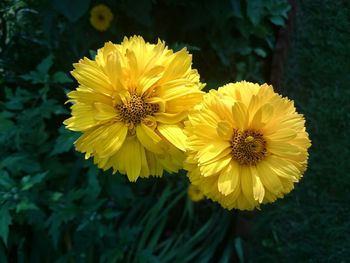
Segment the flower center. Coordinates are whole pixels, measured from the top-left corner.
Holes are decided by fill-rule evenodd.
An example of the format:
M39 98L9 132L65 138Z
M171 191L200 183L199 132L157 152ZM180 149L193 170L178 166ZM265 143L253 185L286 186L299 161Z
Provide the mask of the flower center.
M255 130L251 130L249 129L244 131L240 131L235 129L231 140L232 154L233 158L241 165L256 165L260 161L265 158L267 153L266 146L266 142L263 137L261 133Z
M157 104L145 103L143 98L135 94L132 94L131 97L130 101L126 104L121 105L117 105L117 109L119 110L120 115L124 122L128 123L132 123L134 125L139 124L142 120L144 118L148 115L152 115L158 111L159 109L159 105Z

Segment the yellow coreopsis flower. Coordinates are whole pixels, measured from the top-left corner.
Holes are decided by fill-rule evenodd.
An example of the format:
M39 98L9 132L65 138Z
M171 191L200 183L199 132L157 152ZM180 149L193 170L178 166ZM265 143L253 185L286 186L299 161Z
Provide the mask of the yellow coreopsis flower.
M104 4L100 4L93 7L90 12L90 22L92 26L96 29L100 31L105 31L109 28L110 24L112 21L114 16L110 8Z
M292 101L279 95L273 91L272 86L255 84L244 81L226 85L205 95L202 102L191 111L185 124L185 132L188 137L188 155L186 167L191 183L199 187L205 195L228 209L236 208L242 210L251 210L263 203L268 203L282 197L293 189L295 183L299 181L307 165L308 155L307 151L311 144L305 129L305 122L303 116L297 113Z
M98 50L95 60L84 58L74 65L73 75L78 81L80 85L75 91L70 92L68 96L73 104L71 108L73 116L64 122L68 129L84 133L75 143L76 149L81 152L85 153L86 159L93 155L95 164L105 170L111 168L116 172L127 174L130 181L136 181L138 177L161 176L164 169L170 172L178 171L183 165L186 136L183 132L183 120L187 118L188 110L202 99L202 89L204 85L200 83L197 71L191 68L192 58L185 49L175 53L167 48L164 43L160 41L156 44L146 43L142 37L125 38L121 44L106 43L104 47Z
M187 193L189 198L194 202L198 202L204 199L205 197L204 195L199 188L200 187L190 184L188 187Z

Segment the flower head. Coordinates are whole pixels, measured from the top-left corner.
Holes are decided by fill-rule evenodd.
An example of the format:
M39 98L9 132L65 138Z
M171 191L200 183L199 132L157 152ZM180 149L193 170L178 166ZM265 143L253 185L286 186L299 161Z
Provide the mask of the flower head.
M100 4L93 7L90 12L90 22L92 26L96 29L100 31L105 31L109 28L110 24L112 21L114 16L110 8L104 4Z
M191 111L185 124L185 132L188 137L188 154L186 167L191 183L199 187L205 195L228 209L237 208L243 210L251 210L263 203L272 202L290 192L301 177L307 166L308 154L307 150L311 144L305 129L304 117L296 112L293 102L281 96L274 92L272 86L255 84L244 81L226 85L205 95L202 102Z
M76 150L85 153L86 159L93 155L95 164L105 170L111 168L116 172L127 174L130 181L136 181L137 177L161 176L164 169L172 173L183 167L183 154L186 137L183 132L183 120L187 118L188 110L202 99L201 85L197 71L191 68L191 57L185 49L175 53L167 48L164 43L160 41L156 44L145 43L143 37L136 37L127 38L119 45L109 42L102 48L98 50L95 60L84 58L74 65L75 69L71 73L79 82L79 87L68 94L69 100L72 104L72 117L63 122L70 130L82 132L82 136L75 142Z
M189 198L194 202L198 202L204 199L205 198L204 194L200 191L199 187L191 184L188 187L187 193Z

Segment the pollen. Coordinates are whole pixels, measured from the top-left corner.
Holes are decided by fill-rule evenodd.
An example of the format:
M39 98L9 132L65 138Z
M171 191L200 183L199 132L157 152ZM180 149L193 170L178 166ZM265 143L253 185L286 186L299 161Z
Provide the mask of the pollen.
M129 102L125 104L121 105L118 105L117 108L123 121L126 123L130 123L134 125L141 123L141 122L146 116L151 115L159 111L159 105L157 104L147 103L145 102L143 97L139 96L136 94L132 94Z
M244 165L255 165L259 162L265 158L267 152L266 147L266 142L262 134L258 131L250 129L244 131L240 131L237 129L235 129L232 137L231 144L233 160L234 158L239 164Z

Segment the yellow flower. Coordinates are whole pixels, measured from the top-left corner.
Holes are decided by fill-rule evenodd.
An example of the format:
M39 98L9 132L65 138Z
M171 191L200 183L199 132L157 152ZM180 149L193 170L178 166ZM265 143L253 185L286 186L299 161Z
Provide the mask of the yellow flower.
M300 180L307 166L308 154L307 150L311 144L305 129L304 117L296 112L293 102L281 96L274 92L272 86L255 84L244 81L226 85L205 95L202 102L191 111L185 124L185 132L188 137L188 155L185 166L192 184L197 185L205 195L228 209L237 208L241 210L251 210L263 203L273 202L288 193L294 188L294 184Z
M193 202L197 202L203 200L205 197L203 193L202 193L198 187L191 184L190 184L187 191L188 196Z
M146 43L142 37L135 36L130 38L125 38L121 44L106 43L103 48L98 50L95 60L84 58L74 65L75 69L71 72L80 85L77 89L68 94L69 100L72 104L72 117L63 122L70 130L82 132L82 136L75 142L76 150L85 153L86 159L93 155L95 164L105 170L112 168L114 172L119 172L127 175L130 181L136 181L138 177L161 176L164 170L171 172L178 171L183 165L186 136L183 132L183 120L187 118L188 110L201 100L203 94L201 90L204 85L200 83L197 71L191 68L192 58L185 49L175 53L167 48L164 43L159 40L157 44Z
M105 31L109 28L110 24L114 17L112 12L110 8L104 4L100 4L93 7L90 12L90 22L92 26L96 29L100 31Z

